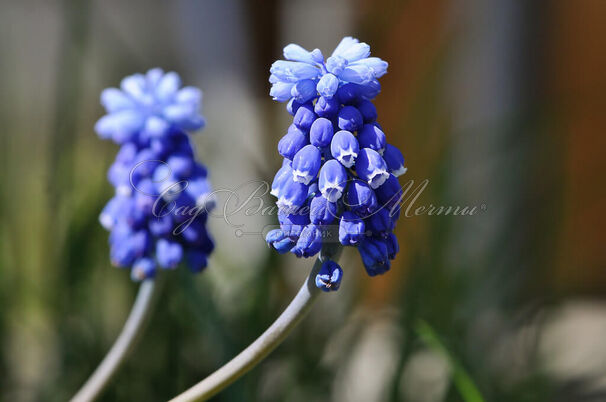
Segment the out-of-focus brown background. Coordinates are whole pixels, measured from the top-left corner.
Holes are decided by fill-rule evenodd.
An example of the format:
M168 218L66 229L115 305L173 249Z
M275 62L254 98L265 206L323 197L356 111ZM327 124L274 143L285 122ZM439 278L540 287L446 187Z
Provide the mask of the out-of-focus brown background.
M113 191L104 177L117 148L98 139L91 128L103 112L97 99L102 88L117 85L123 76L157 66L180 72L184 83L202 88L207 128L194 137L199 158L209 167L214 188L233 188L250 180L270 180L281 162L275 146L289 124L285 109L269 99L268 68L291 41L329 53L345 34L370 43L373 54L391 63L375 105L389 141L402 148L409 171L400 182L430 180L414 205L478 205L477 216L417 216L400 220L397 232L402 248L389 274L368 279L354 250L346 250L341 260L346 274L340 291L322 297L292 336L259 366L214 399L228 401L477 401L469 387L478 389L485 401L606 401L606 255L602 231L606 225L605 137L606 125L606 2L599 0L535 2L502 0L398 1L343 0L333 1L102 1L96 0L0 1L0 329L0 399L10 401L67 400L92 371L120 331L137 289L126 273L109 266L107 236L96 218ZM284 308L308 272L311 261L276 255L255 235L240 237L222 218L209 220L218 246L206 273L194 277L183 269L165 274L163 293L141 343L101 399L109 401L167 400L212 372L258 336ZM275 222L272 216L233 217L252 232Z

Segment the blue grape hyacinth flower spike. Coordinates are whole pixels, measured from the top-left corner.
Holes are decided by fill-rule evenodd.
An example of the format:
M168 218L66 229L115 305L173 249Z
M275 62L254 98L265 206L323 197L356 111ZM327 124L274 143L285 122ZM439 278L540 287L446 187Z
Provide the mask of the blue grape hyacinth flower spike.
M184 260L194 273L206 267L208 256L215 246L206 226L207 217L214 204L207 168L195 159L194 150L187 133L204 127L204 119L199 113L202 96L200 89L192 87L181 88L181 80L175 72L165 73L156 67L145 74L136 74L123 79L120 88L110 88L102 91L101 102L109 113L97 121L95 129L102 138L110 139L122 146L108 172L108 179L115 188L115 195L101 212L100 222L110 233L110 256L113 265L131 269L131 277L136 281L154 277L158 268L173 269Z
M372 101L382 89L378 79L387 72L387 62L370 55L370 45L346 36L327 59L319 49L309 51L296 44L289 44L284 49L284 60L277 60L270 68L270 95L274 100L287 103L286 109L293 117L292 123L278 145L278 152L284 159L282 167L275 176L270 193L278 198L280 229L267 234L267 243L281 253L290 251L299 257L310 257L318 253L328 241L358 248L368 274L372 276L386 272L399 249L393 230L398 219L402 193L397 177L405 173L404 158L399 149L387 141L387 135L377 121L378 113ZM316 285L324 290L336 290L343 272L332 265L318 274Z

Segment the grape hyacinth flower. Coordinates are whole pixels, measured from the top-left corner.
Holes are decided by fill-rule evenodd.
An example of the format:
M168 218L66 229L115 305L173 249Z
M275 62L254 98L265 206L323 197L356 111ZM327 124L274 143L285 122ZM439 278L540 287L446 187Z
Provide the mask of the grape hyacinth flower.
M137 74L124 78L121 83L121 89L109 88L102 92L101 101L108 114L100 118L94 128L101 138L110 139L120 145L120 149L108 172L108 180L115 188L115 195L105 206L99 217L100 223L109 231L110 259L118 267L131 268L131 279L142 282L135 301L122 331L101 363L71 400L75 402L89 402L97 398L134 345L143 328L159 287L154 280L158 267L172 270L185 260L194 273L206 268L208 255L213 251L214 244L206 228L206 221L213 202L206 168L195 160L193 148L186 133L204 127L204 120L199 113L202 94L199 89L192 87L181 88L180 76L173 72L165 73L157 67L144 74Z
M266 241L281 253L290 251L299 257L309 257L318 253L324 242L330 241L331 224L337 228L335 236L342 245L357 247L369 276L385 273L398 250L397 240L393 232L398 217L401 192L397 177L405 173L404 158L398 149L387 142L385 133L377 121L377 111L372 101L380 91L379 78L387 72L387 63L379 58L370 56L370 46L346 36L326 60L319 48L309 51L295 44L289 44L284 49L284 60L277 60L270 68L271 97L280 102L287 102L287 110L293 117L293 123L278 144L278 151L284 158L283 165L274 178L271 194L278 198L280 229L274 230L267 235ZM343 272L333 260L330 265L323 269L316 277L316 285L323 290L337 290Z
M276 348L309 310L319 293L339 290L344 272L336 261L342 249L339 244L357 247L369 276L386 273L398 250L398 242L392 230L398 217L402 193L397 177L405 172L403 154L386 142L385 134L377 121L377 112L371 101L380 91L379 77L386 73L387 63L370 55L370 46L348 36L342 40L330 57L325 60L321 50L308 51L293 43L284 48L284 60L275 61L270 70L271 95L276 101L287 102L286 110L293 116L293 122L277 147L284 160L272 183L270 193L277 198L279 229L271 230L266 236L267 243L281 254L291 252L298 257L309 257L320 254L305 281L294 298L273 324L245 349L215 372L173 399L177 402L207 400L243 375Z
M181 87L180 77L174 72L165 73L156 67L145 74L136 74L122 79L121 89L111 88L102 91L101 102L109 113L99 119L94 128L102 139L111 139L122 146L108 173L109 182L115 186L116 193L100 214L100 222L110 233L110 253L112 265L131 269L131 277L137 281L153 277L158 268L173 269L184 260L193 272L200 272L207 264L207 259L214 246L206 227L208 212L213 205L207 169L196 160L187 132L203 128L204 120L199 113L202 92L194 87Z

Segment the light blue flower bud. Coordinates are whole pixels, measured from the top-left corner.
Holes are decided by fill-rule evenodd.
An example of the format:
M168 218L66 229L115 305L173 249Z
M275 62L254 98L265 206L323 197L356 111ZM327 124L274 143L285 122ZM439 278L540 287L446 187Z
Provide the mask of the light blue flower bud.
M294 44L290 44L285 46L283 50L284 59L288 60L307 63L311 64L315 63L314 56L313 58L312 53L306 50L302 47L298 45Z
M320 49L316 48L311 53L313 59L315 63L322 64L324 61L324 57Z
M284 82L289 82L294 83L300 80L317 78L320 74L320 70L312 65L305 63L299 62L278 60L271 65L270 72Z
M311 144L317 147L321 148L330 145L332 139L334 134L333 127L331 121L325 118L319 118L315 120L310 129L310 140Z
M372 149L376 151L382 155L386 145L386 137L382 130L374 124L365 124L359 132L357 137L359 144L361 148L368 148Z
M316 97L316 85L315 81L308 79L299 81L292 87L291 92L291 96L298 102L303 103L315 97Z
M276 82L271 86L270 91L270 95L274 101L283 102L290 100L292 96L291 93L294 87L294 83L284 82Z
M356 61L350 65L363 65L371 69L374 78L379 78L383 76L383 75L387 73L388 63L377 57L369 57Z
M342 195L347 183L347 174L344 167L336 160L329 160L321 167L319 175L319 189L324 197L331 202L336 202Z
M376 189L379 187L388 179L389 175L386 164L380 154L373 150L368 148L362 148L356 161L356 172L359 178L366 181L372 189Z
M348 36L343 38L334 50L332 54L332 56L342 55L345 52L352 46L360 42L356 39Z
M300 183L307 185L314 179L315 179L320 169L321 163L321 155L319 150L313 145L307 145L297 152L293 159L292 168L292 176L294 181Z
M332 56L327 59L326 63L326 67L327 71L335 75L336 76L340 76L340 75L343 71L347 65L347 61L345 58L338 56Z
M134 134L138 131L142 129L145 121L145 117L141 115L141 113L136 110L127 109L106 115L100 118L95 125L95 130L102 139L111 139L117 143L121 143L132 140Z
M383 152L383 157L388 167L388 171L392 174L397 177L404 174L408 170L404 166L404 158L402 154L398 148L390 144L386 144L384 154Z
M178 90L181 85L181 81L179 76L174 72L168 72L160 78L155 88L154 94L157 100L161 102L168 102L172 100L175 96Z
M107 88L102 91L101 96L101 104L104 106L108 113L113 113L121 110L128 109L135 107L135 103L133 99L128 96L123 92L116 88Z
M352 65L345 67L339 75L339 78L344 81L348 82L362 85L367 83L374 79L373 73L371 69L363 65Z
M350 63L356 62L356 61L367 58L370 54L370 47L367 43L359 42L357 43L352 43L348 46L338 53L338 55L346 59Z
M331 291L335 291L339 289L341 281L343 276L343 272L341 268L338 264L330 260L326 260L322 265L318 273L315 278L315 283L318 288L326 292Z
M339 79L334 75L329 73L322 76L318 83L316 87L318 93L322 96L328 99L332 98L335 94L339 86Z
M342 130L335 133L331 142L331 155L345 167L350 168L354 165L356 159L359 153L359 145L357 140L353 134L348 131Z
M345 211L341 218L339 226L339 240L342 245L347 246L354 246L360 243L365 238L365 224L363 220L352 212L348 211Z

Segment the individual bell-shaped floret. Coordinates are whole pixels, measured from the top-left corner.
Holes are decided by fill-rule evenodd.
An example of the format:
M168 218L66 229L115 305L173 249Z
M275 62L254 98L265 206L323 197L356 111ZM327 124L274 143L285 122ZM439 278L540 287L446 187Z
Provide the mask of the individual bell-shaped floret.
M388 236L394 228L394 222L387 208L383 207L373 213L365 219L366 226L366 230L371 232L373 235L384 238Z
M320 170L319 179L319 190L325 198L331 202L336 202L342 195L347 183L347 174L344 167L336 160L329 160L324 164Z
M292 160L295 154L306 145L309 144L308 137L306 133L293 124L288 130L287 134L281 138L278 144L278 152L285 158Z
M322 265L318 273L315 278L315 283L318 288L326 292L331 291L336 291L340 286L341 281L343 276L343 272L340 266L335 262L330 260L326 260Z
M320 193L318 193L310 200L309 214L311 222L316 225L327 225L332 223L335 219L337 215L337 207L336 203L330 201Z
M321 154L319 149L313 145L309 145L307 145L297 152L293 159L292 168L292 176L294 181L300 183L307 185L317 177L321 164Z
M387 171L387 166L381 155L374 150L367 148L362 148L356 162L356 172L359 178L366 181L372 189L376 189L384 183L388 179L389 175Z
M383 154L386 144L386 139L385 135L381 129L377 125L373 124L365 124L359 132L357 137L359 144L361 148L368 148L372 149L376 151L380 154Z
M333 74L327 72L318 82L316 88L318 93L323 97L327 99L331 99L335 94L339 86L339 79Z
M305 202L307 198L308 186L300 182L294 181L292 176L291 176L284 179L277 191L279 195L277 203L279 208L291 209L302 206Z
M364 99L364 100L360 101L356 106L363 118L364 124L369 124L375 122L377 118L377 112L376 108L372 102Z
M338 112L338 126L340 129L345 130L352 132L356 131L363 126L363 118L358 109L353 106L345 106Z
M274 179L272 183L271 188L270 194L276 197L279 197L279 192L281 187L285 182L286 179L290 179L292 176L292 172L291 163L284 163L282 167L278 171L274 177ZM289 161L286 158L285 161Z
M377 188L375 192L378 200L380 204L385 206L389 209L392 216L394 216L397 210L399 210L399 205L402 201L403 192L398 180L394 175L390 174L385 182L381 186Z
M319 118L315 120L310 129L310 143L315 146L320 148L330 145L334 134L332 122L325 118Z
M298 127L303 130L308 131L315 120L317 116L314 111L314 107L309 103L305 103L298 108L293 120L293 123Z
M353 134L348 131L342 130L335 133L331 142L331 155L345 167L350 168L354 165L355 161L358 156L360 148L357 140Z
M304 227L310 223L310 219L309 214L305 213L300 210L291 211L285 210L279 210L278 215L278 219L282 230L285 235L293 239L297 239L300 235Z
M267 233L266 242L277 251L281 254L287 253L293 248L296 243L296 241L291 238L286 234L284 230L280 229L275 229Z
M364 239L365 233L365 225L363 220L352 212L347 211L342 214L339 226L339 240L342 245L349 246L354 246L360 243Z
M299 81L292 87L291 92L291 96L298 102L303 103L308 101L316 96L316 83L310 79L308 79Z
M359 179L356 179L351 181L348 187L344 201L344 205L361 217L365 217L373 213L378 207L378 202L374 190L371 189L367 183Z
M397 177L404 174L407 170L404 166L405 159L402 154L398 148L390 144L386 144L384 154L383 152L383 157L388 167L388 171L392 174Z
M339 103L334 97L329 99L321 96L316 102L314 109L315 113L319 116L331 119L337 115L340 107Z
M322 232L317 226L313 224L309 224L303 229L296 244L291 251L298 257L302 257L307 258L313 256L319 252L322 246Z
M375 238L367 238L357 247L366 270L369 276L374 276L384 273L390 269L390 262L388 256L388 250L385 242Z

